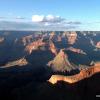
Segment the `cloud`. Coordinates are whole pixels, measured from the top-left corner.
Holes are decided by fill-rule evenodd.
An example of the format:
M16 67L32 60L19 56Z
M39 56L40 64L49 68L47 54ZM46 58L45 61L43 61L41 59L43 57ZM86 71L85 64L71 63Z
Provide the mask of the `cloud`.
M44 25L44 23L39 24L41 23L37 23L25 22L18 22L14 21L16 22L12 21L0 21L0 30L28 30L41 31L41 30L48 31L58 31L69 30L73 30L77 27L76 26L70 25L65 26L63 25L58 24L58 26L56 23L52 24L54 23L50 24L52 23L47 23L47 21Z
M25 17L18 16L16 17L14 18L16 19L25 19Z
M81 22L77 21L70 21L66 23L69 24L73 24L77 25L82 24Z
M50 30L50 28L53 29L57 29L55 30L62 29L62 30L65 29L74 29L78 27L80 27L78 26L82 24L82 23L78 21L69 21L64 18L60 17L62 16L47 15L48 16L40 15L33 15L32 18L32 22L36 24L40 27L43 27L48 28L48 26Z
M58 30L62 30L71 29L71 30L80 27L78 26L82 24L82 23L78 21L71 21L67 20L64 18L60 16L56 16L49 14L51 15L44 16L46 15L33 15L32 18L32 22L38 26L39 27L43 29L45 28L47 30L51 29L52 30L53 29Z
M56 23L64 21L65 19L59 16L47 15L46 17L45 15L43 22L49 22Z
M65 19L63 18L62 18L59 16L47 15L48 16L40 15L34 15L32 16L32 20L33 22L37 22L48 23L46 22L51 23L56 23L61 22Z
M0 29L13 29L18 30L16 29L29 30L52 30L50 31L54 30L58 30L56 31L60 30L58 31L65 30L71 30L80 29L78 28L84 24L78 21L71 21L67 20L64 18L60 16L48 15L47 16L43 15L33 15L32 18L32 20L29 19L24 17L20 16L9 18L6 17L6 20L0 20L1 21L3 22L0 22Z
M32 17L32 21L35 22L42 22L44 18L44 16L42 15L33 15Z

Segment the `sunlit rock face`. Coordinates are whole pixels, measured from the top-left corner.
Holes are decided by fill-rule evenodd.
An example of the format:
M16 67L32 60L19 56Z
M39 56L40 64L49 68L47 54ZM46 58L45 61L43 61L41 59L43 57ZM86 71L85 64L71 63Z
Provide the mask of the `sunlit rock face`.
M49 44L49 48L51 52L55 55L57 55L57 49L52 41L50 41Z
M3 66L1 67L0 68L6 68L18 65L19 66L23 66L28 64L27 60L24 58L22 58L11 62L9 62Z
M52 40L54 38L55 34L55 32L51 32L50 34L50 38L48 39Z
M72 44L71 45L75 43L77 39L77 33L75 32L70 32L65 35L67 35L68 43L68 44Z
M33 35L29 35L25 36L20 39L16 38L14 42L14 43L23 45L24 46L25 46L32 42L33 40Z
M22 38L22 43L23 41L24 46L32 42L33 38L33 36L31 35L27 36L26 36Z
M75 53L87 55L86 54L83 50L77 48L71 47L70 47L65 50L69 50Z
M4 37L0 37L0 42L1 44L4 40Z
M47 44L41 40L43 39L39 39L39 40L33 42L26 46L25 51L26 51L30 54L31 54L33 50L38 50L39 46L43 46Z
M88 78L97 73L100 72L100 63L96 63L94 66L81 70L80 73L72 76L56 75L52 75L50 79L48 81L53 84L57 83L59 81L63 81L69 83L73 83L77 82L86 78Z
M47 64L54 70L52 71L59 72L64 72L68 71L69 72L75 68L75 67L72 66L68 59L67 53L66 55L65 53L62 48L60 51L54 59L54 60L51 61Z
M100 40L98 43L97 41L96 48L100 49Z

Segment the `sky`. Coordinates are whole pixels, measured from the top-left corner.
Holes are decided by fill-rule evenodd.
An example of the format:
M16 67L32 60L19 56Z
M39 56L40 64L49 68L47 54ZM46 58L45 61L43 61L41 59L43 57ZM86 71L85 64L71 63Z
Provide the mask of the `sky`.
M25 29L35 29L35 28L40 29L55 29L55 30L59 28L59 29L73 30L100 30L100 0L0 0L0 27L1 25L0 29L13 28L17 29L19 28L18 26L20 22L20 30L21 28L21 27ZM25 25L25 28L24 27Z

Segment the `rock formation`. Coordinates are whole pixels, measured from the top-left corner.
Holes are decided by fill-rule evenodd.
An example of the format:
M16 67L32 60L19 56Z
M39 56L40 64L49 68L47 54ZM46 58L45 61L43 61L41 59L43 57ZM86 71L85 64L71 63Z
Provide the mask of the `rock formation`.
M67 34L68 43L72 45L73 44L76 42L77 38L77 33L75 32L71 32Z
M33 50L37 50L39 46L43 46L47 44L41 40L43 39L39 39L39 40L33 42L26 46L25 51L26 51L30 54L31 54Z
M79 54L83 54L86 55L86 54L83 50L72 47L70 47L65 50L70 50L71 51Z
M50 40L49 47L50 51L55 55L57 55L57 50L53 42L51 41Z
M24 46L32 42L33 38L33 35L28 35L30 36L26 36L22 38L22 43L23 41Z
M53 70L57 72L57 71L60 72L64 72L69 71L69 72L75 68L75 66L74 68L68 60L68 58L67 53L66 55L63 49L61 49L57 56L53 59L55 60L50 61L48 64Z
M52 75L50 79L48 81L53 84L57 83L59 81L63 81L69 83L75 83L86 78L88 78L95 74L96 73L100 72L100 63L96 63L94 66L81 70L80 73L72 76L68 76L58 75Z
M0 37L0 42L1 44L4 40L4 37Z
M33 35L26 35L28 36L23 36L21 39L17 38L16 38L14 42L21 45L25 46L29 44L33 41Z
M28 64L27 60L25 58L21 58L21 59L10 62L9 62L3 66L1 67L0 68L6 68L18 65L19 66L23 66Z
M51 32L50 35L49 40L52 40L54 38L55 34L55 32Z
M96 48L100 49L100 40L98 43L97 41Z

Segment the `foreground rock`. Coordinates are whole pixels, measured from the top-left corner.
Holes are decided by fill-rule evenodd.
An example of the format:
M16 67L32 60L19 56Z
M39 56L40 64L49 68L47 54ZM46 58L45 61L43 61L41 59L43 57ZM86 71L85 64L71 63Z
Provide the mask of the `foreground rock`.
M88 78L95 74L96 73L100 72L100 63L98 63L96 64L94 65L96 66L92 66L92 67L81 70L80 73L72 76L68 76L58 75L52 75L50 79L49 80L50 83L54 84L58 82L58 81L62 81L70 83L74 83L84 79L87 78Z
M45 82L38 84L40 83L35 83L39 85L36 86L33 81L27 85L23 87L18 89L19 88L14 89L14 91L12 91L12 96L14 100L19 100L19 96L21 100L34 100L32 99L39 100L98 100L100 99L96 98L97 97L95 96L100 94L100 63L96 63L94 67L93 65L92 67L81 71L80 73L73 76L68 76L56 75L52 75L49 81ZM54 80L51 81L51 78ZM52 78L56 78L54 79Z

